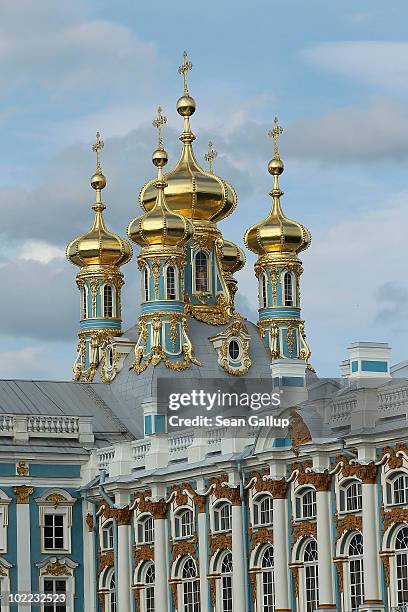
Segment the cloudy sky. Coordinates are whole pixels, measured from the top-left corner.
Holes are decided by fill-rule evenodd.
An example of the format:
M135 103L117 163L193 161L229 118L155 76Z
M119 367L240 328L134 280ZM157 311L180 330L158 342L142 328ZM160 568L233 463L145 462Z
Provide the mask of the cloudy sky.
M284 209L289 216L303 222L313 233L312 247L302 255L305 271L302 284L303 313L314 364L321 375L336 375L349 343L356 340L389 341L394 362L408 358L406 251L408 229L408 43L406 39L407 6L405 1L355 0L341 3L322 0L279 2L275 0L230 0L165 4L101 0L72 0L68 4L51 0L2 0L0 7L0 274L1 280L0 377L70 379L78 322L78 294L75 284L75 268L64 259L64 248L71 238L89 229L93 194L88 182L95 163L90 147L97 129L104 138L103 167L109 183L104 193L108 226L123 235L129 220L138 214L138 190L153 173L150 158L155 136L150 124L159 103L168 117L165 140L172 161L177 159L181 122L174 108L183 86L176 71L185 47L194 64L189 87L198 104L192 125L197 137L195 151L201 160L210 138L219 152L215 171L235 185L240 203L235 215L221 224L224 236L241 244L245 228L267 215L271 182L266 167L273 150L266 133L276 112L285 128L280 151L287 167L282 179ZM247 268L239 274L241 312L256 320L256 292L252 257L249 253ZM139 285L135 259L126 268L125 327L133 324L138 314Z

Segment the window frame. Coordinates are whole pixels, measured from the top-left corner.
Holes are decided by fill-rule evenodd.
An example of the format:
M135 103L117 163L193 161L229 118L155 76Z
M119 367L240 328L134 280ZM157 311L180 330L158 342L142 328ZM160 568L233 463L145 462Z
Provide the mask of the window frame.
M392 506L401 506L408 505L408 473L402 470L399 470L387 477L386 483L387 495L386 497L387 501L387 505ZM401 479L405 480L405 487L399 490L399 492L404 492L404 501L396 501L396 493L395 486L396 482Z
M142 514L137 518L136 525L136 533L137 545L152 545L154 542L154 517L150 514ZM151 540L146 540L146 529L147 523L151 523L152 529L147 531L151 531L152 535ZM140 533L144 534L142 538L139 537Z
M116 317L115 306L115 291L114 286L109 283L102 284L101 290L102 312L103 318L112 318L112 319ZM110 289L110 308L108 308L109 305L105 291Z
M213 511L213 533L229 533L232 529L232 507L231 503L227 500L219 500L214 504ZM222 521L227 521L227 519L229 523L229 527L224 529L221 527ZM222 512L224 508L228 508L228 512L229 516L222 516ZM218 522L218 528L216 527Z
M267 308L268 306L268 278L266 272L262 272L260 276L260 285L259 289L260 293L260 307L263 308Z
M253 527L265 527L273 525L273 498L269 493L263 492L256 495L253 500L252 506L252 521ZM262 513L268 512L271 520L267 522L262 522L260 518ZM261 509L262 503L266 501L267 500L270 505L269 509L265 511Z
M283 272L281 279L282 287L282 303L284 307L296 307L296 290L294 274L287 270ZM291 300L287 299L287 289L289 285L287 286L286 280L288 277L290 280L290 290ZM286 302L291 302L290 304Z
M109 519L101 524L101 532L100 543L101 551L110 551L114 549L115 538L114 533L114 525L113 520ZM104 536L108 532L109 532L108 536L109 544L112 539L112 546L105 547Z
M195 527L194 520L195 519L193 510L189 507L181 507L174 515L174 539L177 540L188 539L194 536L194 531ZM183 516L186 516L187 514L191 517L191 521L183 524ZM188 523L191 529L188 534L183 532L183 531Z
M210 264L210 254L207 250L199 249L192 255L193 261L193 276L192 281L194 294L201 294L203 293L209 295L211 294L211 277L210 273L211 269ZM197 256L202 253L206 259L206 289L204 290L197 288Z
M353 478L352 479L348 479L339 485L339 509L340 513L344 514L353 513L357 513L362 511L362 484L360 480ZM349 491L354 487L357 487L358 491L355 497L356 501L356 507L349 507L349 503L351 499L349 495Z
M178 270L176 264L168 264L163 268L164 282L164 290L165 299L170 301L174 301L179 299L178 290L178 281L177 283L178 275ZM174 297L169 297L169 283L168 272L171 268L173 270L174 292Z
M312 487L302 487L295 495L295 514L296 520L315 520L317 517L317 507L316 490ZM308 494L312 494L312 501L310 505L314 511L312 514L308 515L304 513L304 499Z

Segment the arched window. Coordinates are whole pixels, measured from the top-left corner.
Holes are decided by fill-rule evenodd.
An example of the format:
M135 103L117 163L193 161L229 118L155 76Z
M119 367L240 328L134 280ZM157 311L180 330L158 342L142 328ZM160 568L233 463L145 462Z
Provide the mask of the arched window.
M215 506L214 511L214 532L221 532L230 531L232 527L232 508L230 502L220 502Z
M293 293L293 278L291 273L287 272L284 275L284 305L287 306L293 306L294 304Z
M271 496L267 494L256 496L253 504L253 508L254 526L260 526L271 525L273 521L273 500Z
M149 301L149 297L150 293L149 288L149 272L147 266L144 268L143 275L144 295L144 297L145 301Z
M391 490L391 494L388 495L389 503L394 504L408 504L408 474L403 473L399 473L391 478L389 483Z
M397 601L398 605L407 604L408 602L408 527L404 526L397 532L395 546L396 552L395 563L396 561L397 595Z
M296 517L299 519L307 519L316 518L316 493L314 489L304 489L296 495Z
M195 256L195 292L208 292L208 257L206 253L202 251L198 251Z
M154 525L153 516L147 515L140 518L137 525L137 530L138 544L150 544L154 542Z
M233 608L233 602L232 579L232 553L227 553L224 557L221 564L221 612L232 612Z
M88 294L86 286L83 286L81 291L82 301L82 317L83 319L87 319L88 315L88 311L87 296Z
M192 537L194 529L193 518L193 513L190 509L185 509L177 513L175 517L175 538L183 538Z
M306 545L304 551L304 589L306 608L306 612L315 612L318 604L318 565L317 544L315 540L310 540Z
M106 612L117 612L116 601L115 575L113 571L112 573L107 581L107 590L105 598L105 608Z
M274 568L273 547L269 546L264 552L261 563L262 571L261 575L262 577L262 612L274 612L275 608L275 595L274 572Z
M174 266L168 266L166 270L166 299L171 300L176 300L176 277L175 270Z
M236 361L237 361L240 355L240 346L237 340L233 339L229 342L228 346L228 350L231 360Z
M113 293L112 286L110 285L106 285L104 286L103 295L104 313L104 317L113 317Z
M109 521L102 526L102 550L112 550L114 547L114 530L112 521Z
M349 561L350 591L350 596L351 612L357 612L364 599L364 585L363 562L363 537L359 532L351 538L348 549Z
M146 570L144 584L145 582L144 596L145 604L143 608L145 612L154 612L155 608L154 590L155 576L155 569L153 564L150 564Z
M360 511L362 508L362 484L358 481L350 481L344 484L340 490L340 510L344 512Z
M267 277L265 273L262 273L260 279L260 290L261 306L262 308L266 308L268 304L267 285Z
M200 604L199 581L197 577L197 570L194 561L189 557L185 562L182 568L181 578L182 582L182 608L183 612L200 612Z

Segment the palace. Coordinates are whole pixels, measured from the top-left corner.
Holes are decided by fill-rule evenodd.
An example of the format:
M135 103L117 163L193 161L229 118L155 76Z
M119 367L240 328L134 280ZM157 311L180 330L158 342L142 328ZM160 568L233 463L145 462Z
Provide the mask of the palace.
M234 187L214 173L215 150L210 142L206 171L194 157L192 119L197 105L189 90L188 76L192 66L185 53L179 71L185 85L176 110L182 118L181 153L176 165L169 170L163 132L167 120L160 108L154 123L159 138L152 157L155 176L141 187L137 216L129 223L126 239L108 230L102 193L106 185L100 156L104 145L98 132L95 144L96 170L90 181L95 194L92 228L67 246L67 259L78 268L76 280L80 297L79 338L71 382L0 380L0 612L16 612L20 608L8 593L41 593L44 601L31 609L43 612L294 612L408 612L408 361L391 366L390 348L387 343L353 342L338 376L320 380L312 368L301 311L300 282L303 269L299 254L310 246L312 236L302 224L284 215L280 183L284 167L278 145L282 130L276 118L271 133L275 150L268 167L272 184L270 213L245 232L244 245L257 256L255 271L259 284L259 316L256 324L244 319L235 308L236 274L245 264L245 252L222 234L238 202ZM181 387L192 390L192 381L225 386L225 391L251 390L261 381L272 397L278 390L289 398L289 424L276 433L284 413L279 405L259 412L241 433L225 424L168 430L159 389ZM129 241L136 245L142 288L141 310L136 326L122 332L123 265L132 265L133 250Z

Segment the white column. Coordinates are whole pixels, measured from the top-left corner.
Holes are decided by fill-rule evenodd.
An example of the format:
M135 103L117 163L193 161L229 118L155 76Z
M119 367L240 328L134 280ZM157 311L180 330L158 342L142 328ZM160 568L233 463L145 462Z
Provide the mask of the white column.
M322 478L323 486L316 492L317 510L317 538L318 560L319 601L318 610L329 610L336 609L336 605L334 600L333 579L332 542L331 533L330 490L326 489L330 487L331 478Z
M117 581L118 611L123 612L131 612L131 580L130 557L130 551L131 547L130 540L130 515L129 508L125 507L116 511L118 530Z
M155 574L155 608L161 612L168 612L169 608L168 603L168 587L167 564L167 557L166 520L166 504L163 502L156 502L153 509L154 523L154 552Z
M85 609L91 612L96 612L97 608L96 603L96 598L95 581L97 580L96 573L95 544L95 527L93 522L92 507L84 501L83 503L84 515L87 509L90 511L85 515L84 538L83 536L84 546L84 599Z
M18 591L27 592L31 592L31 562L30 539L30 514L29 497L33 492L33 488L25 485L13 487L16 497L17 533L17 561L18 573L17 577Z
M276 497L277 492L275 490L273 504L273 522L274 544L274 569L275 591L275 600L276 612L291 612L289 596L289 579L288 556L288 542L287 519L287 497L281 498Z
M380 560L378 546L378 523L377 500L376 467L372 464L362 469L362 512L363 534L363 553L364 575L365 599L360 611L365 612L371 611L380 612L385 608L381 598L380 583Z
M242 516L242 509L240 501L238 506L238 502L233 502L232 509L232 549L233 571L232 579L233 591L233 612L246 612L245 572L246 559L244 557L243 527Z
M208 579L207 575L208 567L208 549L207 551L208 542L206 507L205 502L206 498L202 497L196 507L198 510L198 532L199 554L199 564L200 586L200 606L202 610L207 611L208 609Z

